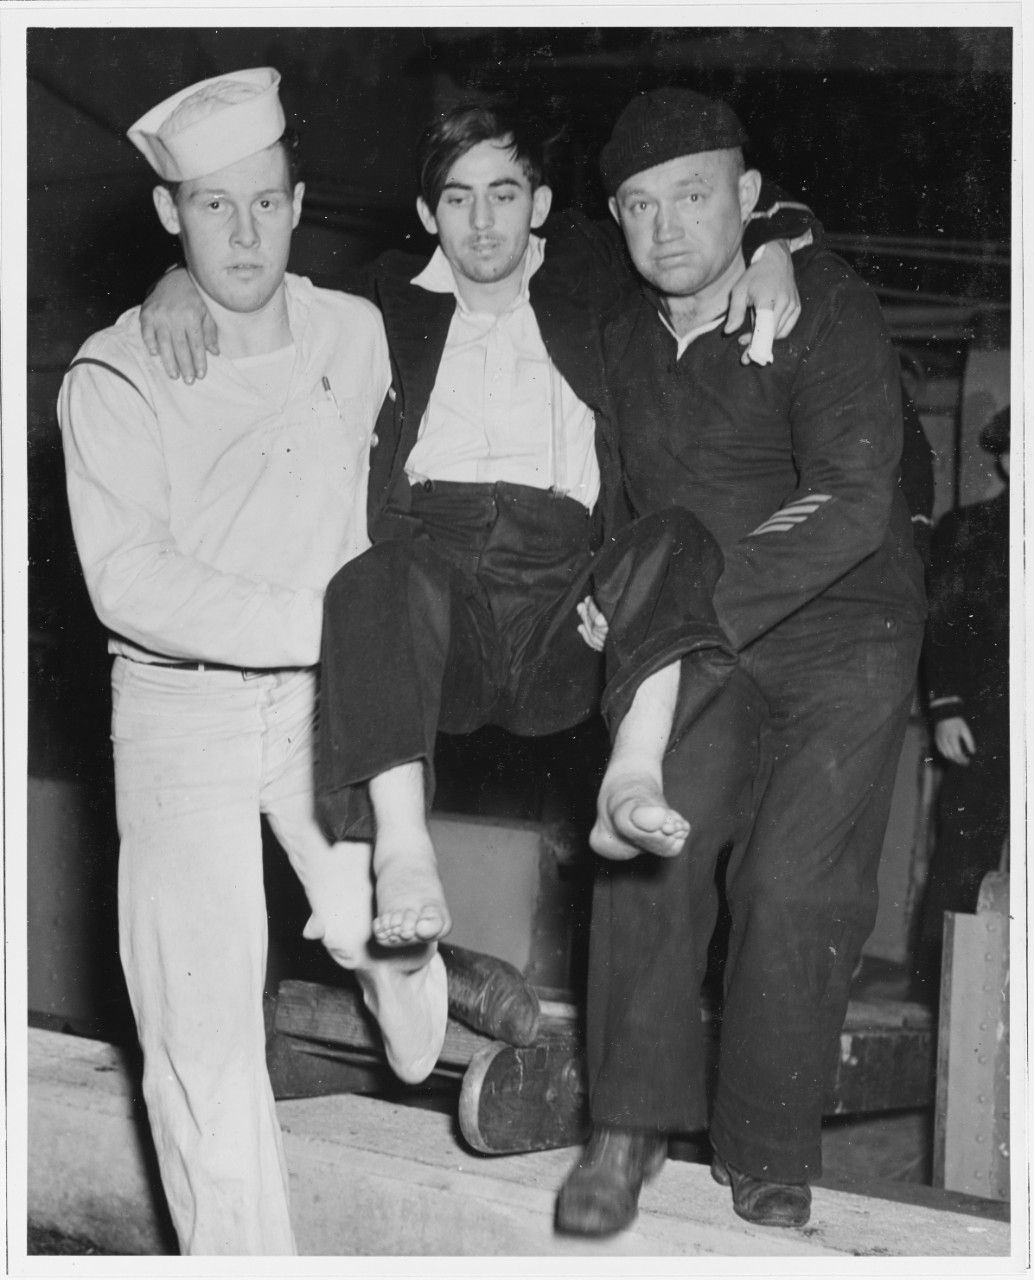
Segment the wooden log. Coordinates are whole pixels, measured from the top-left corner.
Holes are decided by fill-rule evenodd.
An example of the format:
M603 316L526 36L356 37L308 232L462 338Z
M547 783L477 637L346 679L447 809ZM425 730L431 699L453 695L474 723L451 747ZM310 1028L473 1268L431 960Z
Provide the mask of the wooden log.
M397 1082L387 1063L377 1057L349 1053L319 1052L320 1046L286 1036L274 1031L267 1038L266 1061L275 1100L357 1093L385 1093L394 1088Z
M279 985L273 1028L282 1035L322 1046L317 1052L337 1049L368 1056L383 1054L382 1040L375 1021L365 1008L357 991L350 987L334 987L321 984L288 980ZM479 1049L492 1041L449 1018L444 1045L439 1061L440 1067L464 1067Z
M935 1088L935 1045L930 1012L921 1006L886 1001L851 1005L841 1040L841 1054L826 1094L825 1114L840 1115L919 1107L933 1103ZM379 1032L355 989L286 980L281 984L274 1017L275 1031L289 1039L297 1050L322 1057L367 1064L382 1055ZM474 1057L493 1042L450 1018L437 1072L460 1075ZM542 1001L541 1040L563 1035L580 1039L579 1010L559 992L549 993L555 998ZM716 1046L719 1023L706 1008L701 1013ZM532 1094L539 1086L529 1082Z

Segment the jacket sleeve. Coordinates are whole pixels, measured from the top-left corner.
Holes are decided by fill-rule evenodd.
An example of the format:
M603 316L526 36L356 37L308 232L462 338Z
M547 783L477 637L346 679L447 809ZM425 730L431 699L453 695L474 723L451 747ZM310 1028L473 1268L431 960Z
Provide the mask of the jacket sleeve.
M720 620L738 651L838 580L883 544L897 487L902 437L901 384L898 362L873 293L858 280L842 276L827 283L806 333L789 392L789 427L798 482L796 488L757 528L726 550L726 568L716 589L716 606Z
M763 244L779 239L786 240L793 251L806 246L820 244L823 236L822 224L807 205L789 197L775 184L764 179L756 208L751 215L744 233L743 254L748 263Z
M974 605L971 596L981 590L981 584L973 581L964 529L964 513L958 509L945 515L938 524L932 540L929 582L929 612L924 647L924 671L926 679L928 713L933 724L950 717L966 715L966 692L971 682L967 677L967 664L974 661L982 639L973 623Z
M900 485L910 512L914 543L925 568L929 568L931 561L931 535L935 485L934 470L934 455L914 403L903 389L903 423L904 429L902 453Z
M291 589L219 570L179 550L170 527L170 490L155 412L133 371L84 363L71 368L62 383L58 408L65 455L68 495L74 534L90 597L99 618L109 630L146 649L174 659L216 662L245 667L307 666L318 662L322 617L322 592L307 588Z

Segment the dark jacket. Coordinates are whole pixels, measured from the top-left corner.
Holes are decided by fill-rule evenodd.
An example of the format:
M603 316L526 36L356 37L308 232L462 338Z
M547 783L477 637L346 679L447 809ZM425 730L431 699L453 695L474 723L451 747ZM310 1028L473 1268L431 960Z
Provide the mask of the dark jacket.
M594 222L572 211L552 216L545 231L546 246L543 264L530 281L529 296L548 354L573 391L596 414L596 448L602 487L595 511L595 543L612 534L628 517L604 371L600 317L637 285L618 227L611 221ZM410 283L427 264L427 258L390 250L349 280L336 283L373 301L383 313L394 379L376 426L376 445L372 452L368 505L369 532L373 542L405 534L410 487L404 472L437 376L456 302L451 295L431 292ZM786 202L777 188L767 185L744 238L743 252L748 259L760 244L779 237L793 238L810 229L819 238L822 228L805 207Z
M941 519L934 534L930 586L930 609L924 657L930 716L933 723L955 715L977 722L989 717L1006 717L1009 682L1009 497L1007 489L996 498L950 511Z
M618 309L606 327L608 367L629 497L637 516L678 504L692 511L717 539L726 559L715 602L719 618L737 651L813 600L826 609L845 602L883 607L916 622L924 616L923 588L906 505L898 484L903 435L900 368L873 292L834 254L817 248L794 258L803 312L790 337L776 344L773 365L741 367L738 339L717 329L701 336L676 360L675 342L658 317L655 302L645 294Z

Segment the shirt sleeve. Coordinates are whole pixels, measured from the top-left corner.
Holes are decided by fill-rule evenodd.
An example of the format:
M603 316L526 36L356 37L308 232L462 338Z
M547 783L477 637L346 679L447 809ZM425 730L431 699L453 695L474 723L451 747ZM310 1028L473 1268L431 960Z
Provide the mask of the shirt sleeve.
M726 567L715 592L718 617L738 650L839 580L880 547L886 535L897 485L902 442L901 382L898 363L874 295L860 282L840 279L831 283L806 336L790 388L789 411L792 450L799 479L796 488L758 527L725 551Z
M178 549L170 528L169 482L155 412L131 371L122 371L108 362L73 365L62 383L58 408L64 447L69 502L75 539L91 600L100 620L112 632L164 657L251 667L307 666L318 662L323 593L309 588L292 589L222 571Z

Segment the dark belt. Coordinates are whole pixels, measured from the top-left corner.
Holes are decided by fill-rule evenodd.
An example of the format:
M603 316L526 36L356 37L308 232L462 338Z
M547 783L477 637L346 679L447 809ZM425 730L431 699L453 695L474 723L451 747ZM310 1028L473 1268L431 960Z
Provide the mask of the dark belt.
M410 481L411 500L419 505L421 494L435 494L447 497L462 497L485 498L509 497L530 505L547 502L569 505L582 517L591 518L592 512L580 502L569 495L554 488L546 489L508 481L456 481L426 479Z

